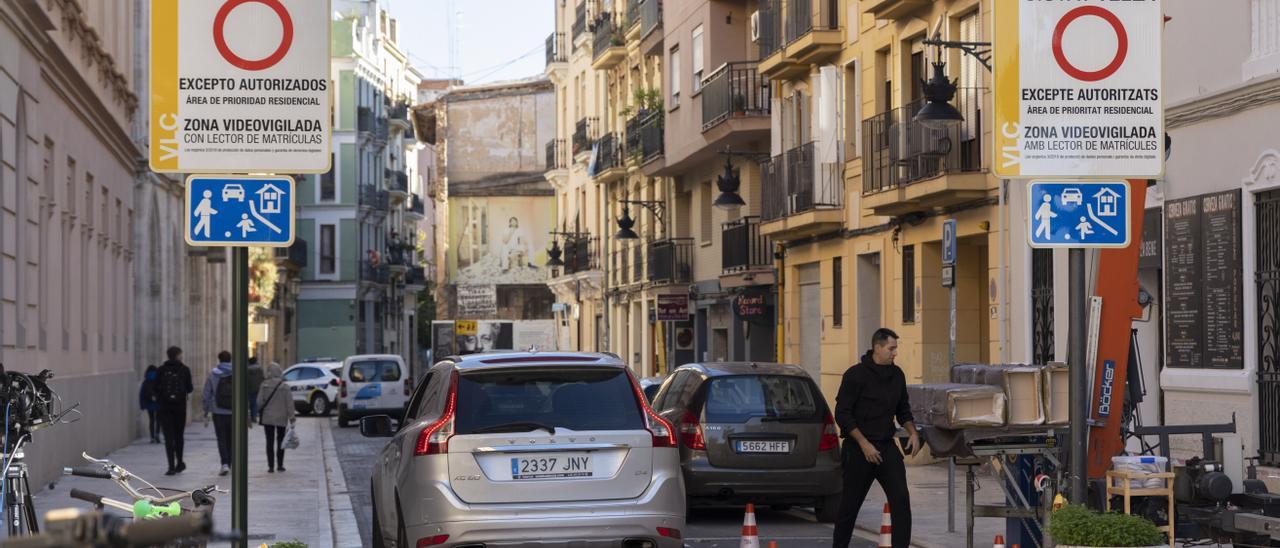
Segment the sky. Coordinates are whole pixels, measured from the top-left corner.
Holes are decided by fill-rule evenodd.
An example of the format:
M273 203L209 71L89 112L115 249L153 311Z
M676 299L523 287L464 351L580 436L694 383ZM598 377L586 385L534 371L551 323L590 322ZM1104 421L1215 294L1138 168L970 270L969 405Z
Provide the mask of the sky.
M554 29L554 0L387 0L391 15L399 21L401 48L409 52L411 64L429 78L461 77L468 85L542 75L545 65L544 40ZM458 66L451 69L448 7L451 3L457 12L456 21Z

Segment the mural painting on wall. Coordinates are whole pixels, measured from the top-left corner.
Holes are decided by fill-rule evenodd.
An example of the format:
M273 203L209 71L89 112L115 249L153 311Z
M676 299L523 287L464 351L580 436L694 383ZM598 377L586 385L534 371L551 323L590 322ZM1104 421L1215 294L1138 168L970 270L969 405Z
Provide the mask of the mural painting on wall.
M454 284L530 284L545 283L547 278L546 251L551 245L550 231L555 229L555 197L525 197L471 197L451 198L449 205L449 276Z

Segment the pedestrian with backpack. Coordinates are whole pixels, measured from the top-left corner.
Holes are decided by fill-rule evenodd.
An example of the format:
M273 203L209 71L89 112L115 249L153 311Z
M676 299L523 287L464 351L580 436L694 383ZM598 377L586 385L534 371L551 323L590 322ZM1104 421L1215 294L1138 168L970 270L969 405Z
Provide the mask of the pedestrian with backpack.
M212 415L214 424L221 465L219 475L224 476L229 473L232 459L231 450L233 396L232 357L228 351L223 351L218 354L219 364L209 374L203 390L202 404L206 416Z
M157 402L157 416L164 439L168 468L165 474L171 476L186 470L183 454L185 428L187 421L188 395L193 392L190 369L181 361L183 353L179 347L173 346L166 351L168 359L156 372L155 391Z
M269 474L278 470L284 472L285 435L287 427L296 421L295 410L289 387L283 382L283 368L277 363L273 362L267 367L266 376L258 391L257 404L260 419L266 438L266 448Z
M259 419L260 406L258 403L258 397L259 389L265 379L264 370L257 357L253 356L248 359L247 374L250 409L250 418L249 427L252 428L252 423Z
M159 425L156 419L156 412L158 408L157 389L157 374L158 369L154 364L147 366L139 392L139 408L148 414L149 436L153 444L161 443Z

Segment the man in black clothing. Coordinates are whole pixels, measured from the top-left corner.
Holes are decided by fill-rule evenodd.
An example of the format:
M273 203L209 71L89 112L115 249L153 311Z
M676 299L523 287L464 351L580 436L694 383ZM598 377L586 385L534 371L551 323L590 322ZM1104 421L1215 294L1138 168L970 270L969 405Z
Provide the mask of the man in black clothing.
M836 400L835 418L843 438L842 463L844 483L840 508L834 531L833 548L845 548L849 546L857 516L873 481L879 481L890 506L893 548L909 548L911 535L911 510L903 456L894 440L897 429L894 419L908 432L909 438L905 450L913 455L921 449L920 439L914 425L907 394L905 374L894 363L898 346L898 336L893 331L882 328L873 333L873 348L862 357L861 362L844 373Z
M172 476L186 469L183 455L184 435L187 418L188 395L193 392L190 369L181 360L183 351L174 345L167 350L168 359L157 371L156 390L159 403L157 414L165 440L165 447L168 464L166 475Z

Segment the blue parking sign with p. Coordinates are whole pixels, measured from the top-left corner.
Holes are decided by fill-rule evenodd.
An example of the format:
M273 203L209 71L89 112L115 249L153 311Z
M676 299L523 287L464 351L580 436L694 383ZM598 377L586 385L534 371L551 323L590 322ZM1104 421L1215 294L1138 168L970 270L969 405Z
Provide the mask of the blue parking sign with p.
M1090 248L1125 247L1130 243L1130 198L1128 181L1033 181L1029 188L1028 228L1030 246L1037 247Z
M186 240L192 246L252 246L285 247L291 245L294 239L294 179L281 175L257 176L209 175L188 177L186 188Z

